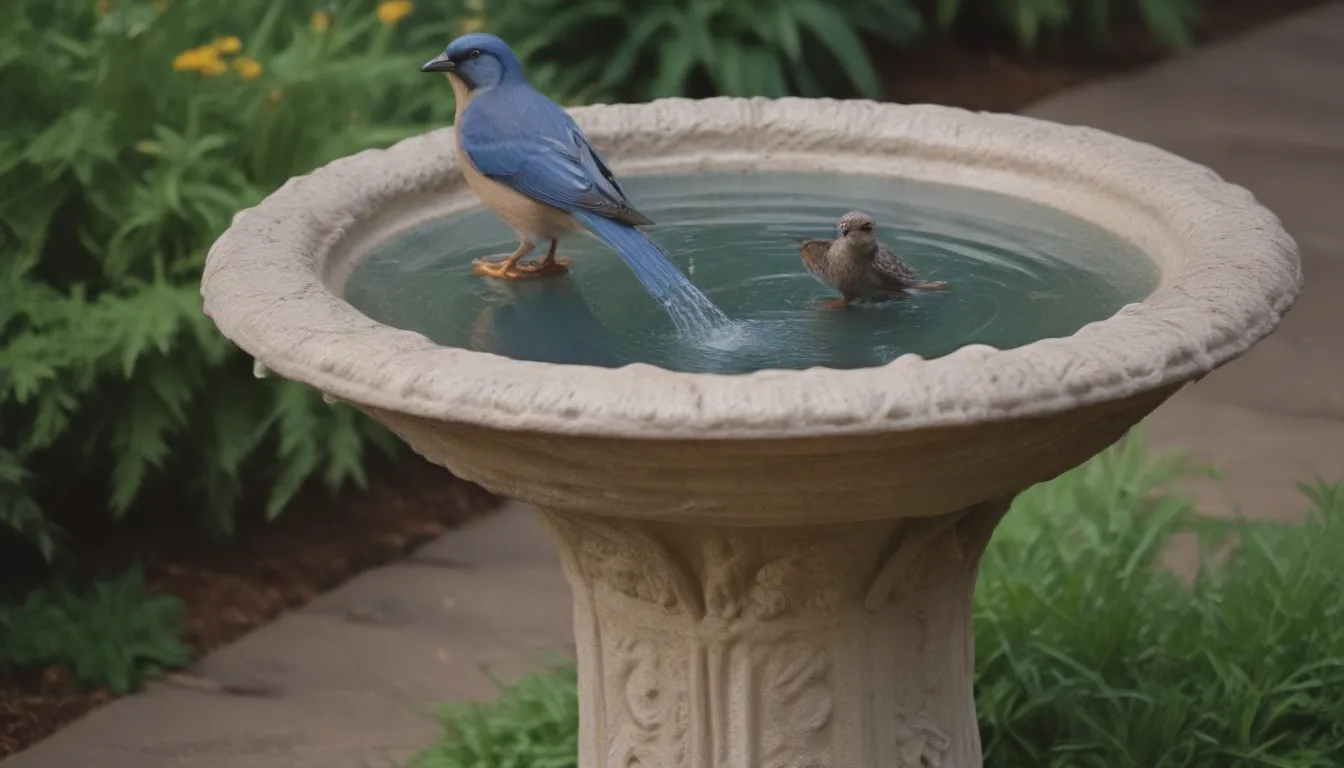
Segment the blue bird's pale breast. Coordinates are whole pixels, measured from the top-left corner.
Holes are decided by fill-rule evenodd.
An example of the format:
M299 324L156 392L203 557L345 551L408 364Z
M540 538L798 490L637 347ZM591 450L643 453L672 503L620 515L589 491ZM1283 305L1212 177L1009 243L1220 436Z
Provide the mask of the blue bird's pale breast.
M528 197L503 184L484 175L473 163L463 147L462 128L464 114L473 97L472 93L458 77L448 74L456 99L454 131L457 154L461 171L468 186L486 207L524 238L556 239L578 227L572 216L559 209Z

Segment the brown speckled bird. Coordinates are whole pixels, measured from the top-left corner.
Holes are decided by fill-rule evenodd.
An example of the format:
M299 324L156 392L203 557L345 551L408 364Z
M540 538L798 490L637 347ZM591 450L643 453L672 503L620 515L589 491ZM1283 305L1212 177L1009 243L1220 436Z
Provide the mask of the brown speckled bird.
M831 307L845 307L855 300L892 298L900 296L907 290L946 290L946 282L925 282L889 248L878 241L873 216L855 210L842 217L838 226L839 238L806 240L801 245L802 260L809 272L818 279L841 293L841 298L825 303Z

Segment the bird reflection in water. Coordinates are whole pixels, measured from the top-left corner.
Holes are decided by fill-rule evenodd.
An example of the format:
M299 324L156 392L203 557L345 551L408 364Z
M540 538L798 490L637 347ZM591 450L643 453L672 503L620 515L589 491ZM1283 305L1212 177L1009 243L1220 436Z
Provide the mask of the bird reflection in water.
M471 348L515 359L539 362L614 367L618 366L605 330L594 315L578 287L568 279L541 279L522 281L492 281L488 283L501 300L493 302L481 311L473 327Z

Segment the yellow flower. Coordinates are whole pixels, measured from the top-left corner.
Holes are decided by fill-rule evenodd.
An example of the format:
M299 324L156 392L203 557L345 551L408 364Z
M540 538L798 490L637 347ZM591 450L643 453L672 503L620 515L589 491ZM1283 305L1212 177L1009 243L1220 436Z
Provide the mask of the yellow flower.
M176 71L195 71L207 74L219 74L227 68L220 59L219 54L213 46L202 46L180 53L174 60L171 67Z
M483 20L477 16L465 18L459 26L460 34L465 34L477 31L483 26Z
M263 68L261 64L254 59L246 57L238 57L232 63L235 70L245 79L252 80L256 79L262 74Z
M215 51L224 54L232 54L237 53L241 50L242 46L241 40L236 36L229 36L218 38L212 45Z
M396 23L413 11L415 5L408 0L385 0L377 6L377 16L380 22L386 25L391 25Z
M325 11L319 10L312 15L310 23L311 27L316 33L321 34L325 33L328 29L330 25L330 15Z

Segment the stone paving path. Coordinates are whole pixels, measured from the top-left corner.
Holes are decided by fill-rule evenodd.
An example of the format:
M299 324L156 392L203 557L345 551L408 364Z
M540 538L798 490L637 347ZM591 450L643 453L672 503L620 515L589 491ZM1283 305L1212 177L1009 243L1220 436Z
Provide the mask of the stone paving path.
M46 741L4 762L4 768L378 768L397 764L434 738L435 726L421 708L435 701L491 697L494 689L483 668L508 680L572 648L569 594L549 544L526 508L513 503L499 513L443 538L402 562L370 572L206 658L197 672L220 682L274 685L279 692L267 698L227 697L162 684L96 711ZM1313 471L1332 476L1344 475L1344 300L1337 292L1344 284L1344 1L1305 14L1258 33L1138 75L1085 87L1039 104L1027 113L1054 120L1091 125L1159 145L1207 165L1253 192L1282 218L1304 249L1309 288L1278 334L1243 358L1181 393L1149 419L1150 434L1160 446L1190 447L1198 457L1227 467L1232 498L1255 516L1287 517L1300 508L1290 482ZM1211 510L1225 502L1210 495Z

